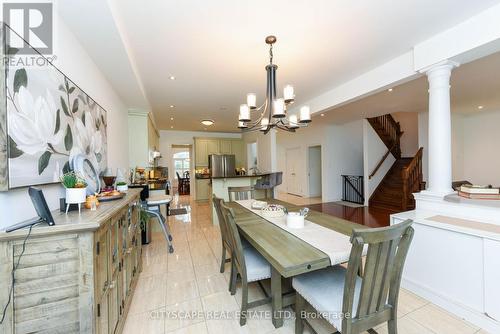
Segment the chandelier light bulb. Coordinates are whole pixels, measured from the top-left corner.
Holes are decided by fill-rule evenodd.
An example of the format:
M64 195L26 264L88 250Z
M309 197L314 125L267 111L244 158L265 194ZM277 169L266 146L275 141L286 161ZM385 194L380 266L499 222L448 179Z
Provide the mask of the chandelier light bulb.
M311 122L311 117L310 110L309 106L304 106L300 108L300 123L307 123Z
M254 93L250 93L248 94L247 95L247 104L251 110L256 108L256 94Z
M273 113L273 117L278 118L286 117L285 116L285 107L284 100L281 98L277 98L279 99L274 100Z
M292 103L294 100L295 95L294 94L294 87L291 85L286 85L283 90L284 102L287 103Z
M250 121L250 110L247 104L241 104L240 106L239 121L246 122Z

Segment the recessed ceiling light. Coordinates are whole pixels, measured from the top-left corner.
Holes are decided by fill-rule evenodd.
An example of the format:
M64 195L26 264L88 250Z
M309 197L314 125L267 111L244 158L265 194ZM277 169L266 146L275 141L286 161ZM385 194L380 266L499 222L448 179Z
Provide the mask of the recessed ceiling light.
M174 119L174 117L171 117L170 120L173 121Z
M480 105L476 108L481 109L485 108L481 105Z
M388 92L392 92L393 90L393 88L389 88L388 91Z
M175 76L170 76L169 79L171 80L175 80L176 79Z
M201 121L202 124L206 126L210 126L214 124L214 121L210 119L205 119Z
M170 105L170 108L174 108L174 105Z
M323 113L321 113L320 116L323 117L326 115Z

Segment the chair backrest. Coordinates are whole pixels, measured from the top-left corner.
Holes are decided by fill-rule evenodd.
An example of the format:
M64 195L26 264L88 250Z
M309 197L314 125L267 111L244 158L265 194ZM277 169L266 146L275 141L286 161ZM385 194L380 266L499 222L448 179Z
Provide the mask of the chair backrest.
M232 261L236 266L242 278L246 279L246 268L244 255L240 235L235 221L235 217L233 209L228 207L222 199L221 202L221 211L225 219L226 226L228 239L230 245L232 249L231 257Z
M182 179L178 172L176 172L177 179L180 181Z
M342 311L344 315L351 315L342 319L342 333L360 333L380 323L387 321L397 314L398 297L402 272L407 253L414 234L411 220L407 220L401 223L388 227L360 230L354 230L351 239L352 247L349 260L344 290ZM355 288L359 268L362 264L362 257L364 246L368 246L362 281L358 297L355 296ZM353 310L354 302L357 297L357 309Z
M254 199L255 192L255 188L250 186L245 186L241 187L228 187L228 189L229 201L244 200L250 199Z
M222 241L225 243L229 243L229 240L227 234L227 227L226 218L225 218L223 213L222 212L221 204L223 201L223 199L219 198L214 195L212 195L212 200L217 216L219 223L219 229L220 227Z
M282 178L283 172L278 172L274 173L275 175L275 180L273 186L277 186L282 184Z

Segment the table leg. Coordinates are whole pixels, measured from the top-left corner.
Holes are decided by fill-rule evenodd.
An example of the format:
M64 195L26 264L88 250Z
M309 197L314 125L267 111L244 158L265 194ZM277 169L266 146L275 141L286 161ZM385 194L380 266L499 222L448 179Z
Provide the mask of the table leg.
M282 290L281 279L281 275L276 269L272 267L271 272L271 285L272 305L273 317L272 321L275 328L283 327L282 308L283 310Z

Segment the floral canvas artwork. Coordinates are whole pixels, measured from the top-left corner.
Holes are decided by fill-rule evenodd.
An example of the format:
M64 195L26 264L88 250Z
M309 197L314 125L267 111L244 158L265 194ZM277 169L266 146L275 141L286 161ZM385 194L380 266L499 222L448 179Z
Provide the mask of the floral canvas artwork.
M7 130L8 162L8 180L10 188L59 182L59 176L65 172L71 170L74 157L83 154L92 164L98 174L106 168L107 159L106 111L55 67L48 64L44 66L12 67L6 68Z

